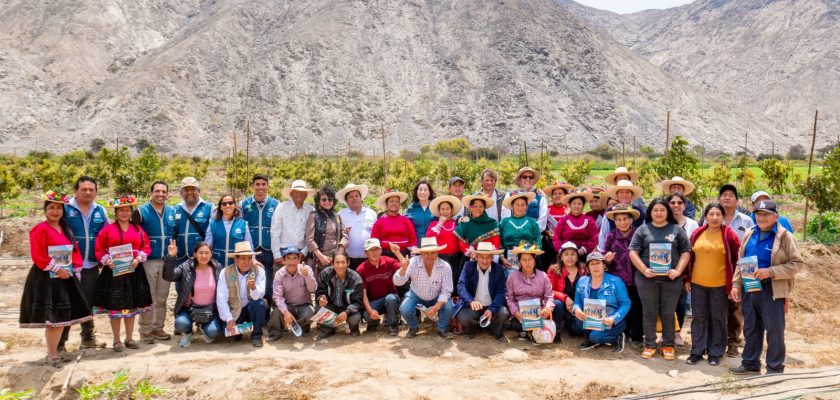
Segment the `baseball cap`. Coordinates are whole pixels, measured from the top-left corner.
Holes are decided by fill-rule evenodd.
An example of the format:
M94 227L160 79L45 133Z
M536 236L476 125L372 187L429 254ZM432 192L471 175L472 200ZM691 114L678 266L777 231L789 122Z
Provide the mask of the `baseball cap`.
M769 199L771 199L771 197L767 192L763 191L757 191L751 195L751 202L754 203L756 202L759 197L765 196Z
M457 182L465 183L465 181L461 178L457 176L453 176L449 181L449 184L450 186Z
M778 214L777 207L776 203L771 200L763 200L756 204L755 208L755 212L768 212Z
M381 244L379 239L375 238L370 238L365 240L364 245L364 249L365 251L369 250L373 248L380 248L381 250Z

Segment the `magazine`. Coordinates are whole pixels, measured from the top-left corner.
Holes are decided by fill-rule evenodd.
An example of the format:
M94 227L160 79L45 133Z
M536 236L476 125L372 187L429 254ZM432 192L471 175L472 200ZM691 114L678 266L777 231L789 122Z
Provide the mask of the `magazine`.
M672 251L672 243L651 243L649 249L649 258L650 268L658 275L666 275L671 268L672 260L671 261Z
M760 281L754 277L754 274L758 268L757 260L757 256L739 258L738 265L741 272L744 292L757 292L762 290Z
M112 270L114 276L118 276L135 272L131 267L134 259L132 245L130 244L126 244L124 245L109 247L109 253L114 266Z
M606 299L598 299L586 298L584 301L583 313L586 314L586 318L583 323L583 328L587 330L600 331L605 331L605 325L603 320L606 316Z
M311 319L317 324L315 325L322 325L327 327L334 328L340 325L335 322L337 315L336 313L324 307L320 307Z
M252 332L254 328L253 326L253 322L248 322L236 325L235 325L232 331L225 328L225 336L227 337L239 335L248 333Z
M416 309L420 311L423 316L435 322L439 320L438 315L440 314L435 314L434 316L430 316L427 307L421 304L416 304Z
M72 260L73 245L58 245L56 246L48 246L48 253L54 262L55 265L59 267L59 269L63 269L70 273L71 277L73 275ZM50 271L50 278L56 278L56 272Z
M541 308L539 299L532 299L530 300L523 300L519 301L520 312L522 316L522 330L540 330L543 326L543 321L541 317Z
M551 238L552 236L553 238L557 225L558 227L559 220L558 222L558 217L556 217L552 215L548 215L548 217L546 220L546 227L549 232Z

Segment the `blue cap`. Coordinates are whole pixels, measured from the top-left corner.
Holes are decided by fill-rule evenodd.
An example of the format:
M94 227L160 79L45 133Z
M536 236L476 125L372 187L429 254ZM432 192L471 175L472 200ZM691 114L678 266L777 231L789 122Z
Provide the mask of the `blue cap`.
M302 251L295 247L291 246L290 247L282 248L281 250L281 254L283 258L287 255L292 254L302 254Z

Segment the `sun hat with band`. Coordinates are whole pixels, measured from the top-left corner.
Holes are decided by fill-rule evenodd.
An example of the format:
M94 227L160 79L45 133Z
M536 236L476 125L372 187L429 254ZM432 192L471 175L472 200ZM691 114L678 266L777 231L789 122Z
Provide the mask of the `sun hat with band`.
M302 192L306 193L307 197L314 195L317 191L316 189L308 188L306 182L303 180L294 180L291 185L291 187L285 188L282 191L282 196L288 199L291 199L290 195L292 191Z
M572 199L577 198L582 198L584 205L591 201L593 197L591 192L586 190L579 190L569 193L561 198L561 202L564 204L569 205Z
M485 205L485 209L491 207L496 204L493 198L485 196L484 194L475 194L473 195L464 196L461 200L461 203L463 207L468 209L473 201L474 200L479 200L483 201Z
M387 209L387 200L392 197L398 197L401 205L405 201L410 197L407 193L391 189L387 189L385 193L378 197L375 203L378 209L383 211Z
M553 183L547 186L542 189L543 193L548 196L551 196L554 190L559 188L564 190L567 194L575 190L574 186L564 181L559 181L555 180Z
M694 183L683 178L678 176L676 176L671 179L665 180L661 182L661 186L663 193L668 194L672 193L670 189L672 185L679 185L683 186L684 190L683 194L687 196L694 191L695 187Z
M536 198L536 194L532 191L524 192L518 191L514 191L509 194L503 201L502 205L505 208L512 210L513 202L517 199L522 198L526 199L526 204L530 204Z
M605 213L608 219L613 220L615 219L615 215L620 214L626 214L630 215L632 220L638 219L641 213L630 205L626 204L618 204L610 208L606 213Z
M617 193L622 190L628 190L632 192L634 200L640 197L643 193L643 189L640 187L635 185L632 181L626 180L619 180L615 185L611 186L607 189L607 195L611 198L618 199Z
M233 252L229 252L227 255L228 258L233 258L236 256L251 256L260 254L262 252L254 252L252 248L251 243L247 241L242 241L244 242L239 242L235 244Z
M62 194L52 190L45 193L43 197L44 201L57 203L64 204L69 204L69 196L66 194Z
M541 174L532 168L527 166L519 169L513 180L516 185L522 186L520 182L522 175L526 173L526 172L530 172L533 177L531 181L532 188L541 178Z
M452 209L451 216L455 216L460 212L463 207L461 201L457 197L450 195L442 195L438 196L430 202L429 209L433 216L440 217L439 207L441 203L445 202L450 204Z
M628 171L627 168L622 166L615 169L613 173L609 174L604 178L606 182L611 185L616 185L620 181L617 177L624 175L628 176L632 182L636 182L639 178L639 173L635 172Z
M343 189L339 190L336 194L336 199L343 204L347 205L346 198L349 193L354 191L358 191L363 199L368 195L369 189L367 185L357 185L352 183L348 183Z
M425 237L421 239L421 243L418 252L422 253L429 252L438 252L446 248L447 246L446 244L438 245L436 237Z
M492 243L488 242L479 242L474 250L472 250L472 254L481 254L496 255L501 254L505 251L495 248Z

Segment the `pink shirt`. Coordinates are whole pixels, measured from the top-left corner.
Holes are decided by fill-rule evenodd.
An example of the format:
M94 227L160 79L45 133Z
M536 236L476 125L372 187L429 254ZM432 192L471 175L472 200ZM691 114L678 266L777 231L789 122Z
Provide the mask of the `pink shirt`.
M216 283L212 268L207 268L203 271L196 269L196 274L193 292L195 297L189 296L185 302L185 305L192 305L193 303L199 305L207 305L215 303Z

